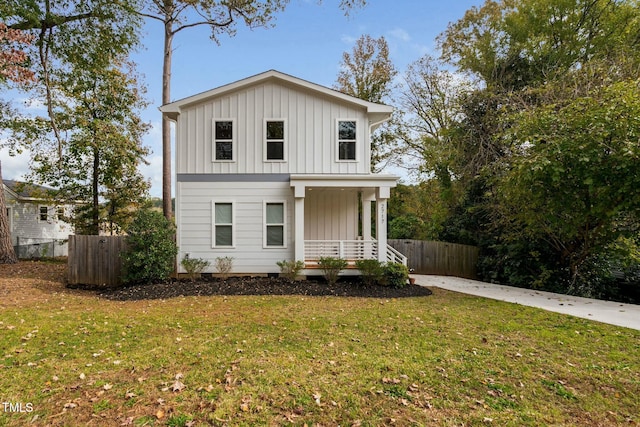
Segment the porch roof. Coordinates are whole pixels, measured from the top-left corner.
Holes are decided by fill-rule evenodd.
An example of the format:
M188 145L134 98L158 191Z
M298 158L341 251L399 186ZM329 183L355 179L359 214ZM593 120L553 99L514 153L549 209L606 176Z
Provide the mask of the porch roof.
M387 174L327 174L295 174L290 177L291 187L294 188L295 197L304 197L306 188L310 187L327 188L376 188L389 190L397 185L398 176Z

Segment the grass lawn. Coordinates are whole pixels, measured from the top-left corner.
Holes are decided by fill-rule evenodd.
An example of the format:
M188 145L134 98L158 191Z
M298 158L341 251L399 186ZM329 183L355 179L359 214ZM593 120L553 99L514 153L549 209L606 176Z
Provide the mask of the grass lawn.
M15 267L0 266L0 426L45 425L73 426L78 425L184 426L213 425L428 425L441 426L640 425L640 332L522 306L453 293L435 288L432 297L389 299L283 296L189 297L162 300L127 302L106 301L90 293L63 289L64 265L24 262Z

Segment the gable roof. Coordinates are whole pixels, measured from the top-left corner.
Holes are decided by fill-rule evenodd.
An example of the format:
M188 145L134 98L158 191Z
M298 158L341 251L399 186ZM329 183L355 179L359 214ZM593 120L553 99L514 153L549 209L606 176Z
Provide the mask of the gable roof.
M52 190L51 188L19 181L3 179L3 184L6 189L14 198L22 200L43 200L48 192Z
M160 111L170 119L175 121L180 113L182 108L195 104L247 87L269 81L278 81L304 89L311 92L364 108L372 118L374 122L383 121L387 119L393 111L393 107L363 100L323 86L274 70L270 70L265 72L191 96L166 104L160 107Z

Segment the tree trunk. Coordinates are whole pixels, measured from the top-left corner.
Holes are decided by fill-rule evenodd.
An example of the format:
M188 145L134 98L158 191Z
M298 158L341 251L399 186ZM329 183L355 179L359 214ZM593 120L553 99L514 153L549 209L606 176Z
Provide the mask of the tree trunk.
M91 234L96 235L100 235L99 200L99 179L100 175L99 171L100 163L100 149L94 146L93 160L92 183L92 201L91 224Z
M18 262L13 246L9 226L9 219L6 213L7 213L1 169L1 161L0 164L0 264L12 264Z
M171 132L170 121L164 116L162 122L163 167L163 214L171 222L173 215L172 209L171 172ZM162 94L162 104L164 105L169 103L171 99L170 91L171 73L173 27L173 22L170 16L167 16L165 22L164 54L163 63Z

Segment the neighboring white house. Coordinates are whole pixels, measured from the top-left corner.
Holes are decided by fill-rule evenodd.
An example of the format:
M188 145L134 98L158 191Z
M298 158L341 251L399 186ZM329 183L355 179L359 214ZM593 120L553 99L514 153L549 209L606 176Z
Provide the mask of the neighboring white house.
M3 180L3 190L5 195L6 211L12 242L17 251L17 255L21 258L61 256L68 256L67 240L69 235L73 233L73 227L60 218L70 215L71 206L53 206L42 197L47 189L43 187L26 184L11 180Z
M321 256L341 257L351 261L364 258L374 258L384 261L406 262L406 258L387 245L387 204L391 188L396 186L397 176L370 173L370 137L372 132L392 115L392 107L362 100L280 72L271 70L215 89L170 103L160 108L164 115L176 123L176 210L178 262L186 255L211 261L209 272L215 272L214 262L217 257L234 257L234 273L276 273L280 271L275 262L283 260L300 260L305 262L309 275ZM372 217L378 236L372 236Z

